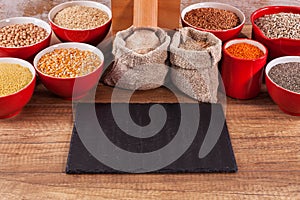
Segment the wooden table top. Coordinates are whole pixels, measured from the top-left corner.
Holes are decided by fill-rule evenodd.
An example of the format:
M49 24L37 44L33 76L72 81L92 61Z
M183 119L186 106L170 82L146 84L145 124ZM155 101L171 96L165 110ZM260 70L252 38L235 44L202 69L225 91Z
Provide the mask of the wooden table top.
M300 118L287 115L281 112L268 95L264 86L258 98L250 100L235 100L227 97L227 107L226 116L232 142L239 170L237 174L202 174L128 175L68 175L64 174L73 124L72 103L54 96L39 83L30 102L16 118L0 121L0 199L198 199L202 198L217 199L259 199L263 198L270 199L300 199ZM132 102L174 102L175 100L170 92L163 88L145 92L136 92L132 98ZM97 91L96 102L109 102L112 88L100 84ZM246 26L242 32L249 37L252 27ZM187 97L182 96L185 100L190 101ZM127 91L120 90L125 95Z
M40 84L36 88L32 100L24 109L21 114L14 118L0 121L0 193L1 199L85 199L103 198L114 199L158 199L162 198L181 199L196 199L209 197L222 199L227 198L299 198L300 182L300 118L287 115L281 112L268 96L265 87L257 98L250 100L235 100L227 97L227 108L226 117L239 170L237 174L201 174L145 175L68 175L64 173L73 123L72 103L54 96ZM163 88L155 90L135 93L131 102L176 102L172 93ZM109 102L112 88L100 84L96 94L96 102ZM244 30L245 35L250 35L251 27L246 26ZM188 102L188 97L181 96ZM119 92L126 94L124 89Z

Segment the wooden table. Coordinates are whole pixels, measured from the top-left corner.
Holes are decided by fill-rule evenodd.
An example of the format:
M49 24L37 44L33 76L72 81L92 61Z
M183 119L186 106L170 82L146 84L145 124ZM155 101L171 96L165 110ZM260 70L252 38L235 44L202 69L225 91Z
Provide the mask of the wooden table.
M295 198L300 197L300 118L287 115L281 112L268 96L265 87L257 98L244 101L228 98L226 116L234 150L239 169L237 174L189 174L167 175L68 175L64 173L73 123L72 103L56 97L39 84L36 88L33 98L20 115L12 119L0 121L0 199L96 199L100 198L111 199L185 199L216 198L220 199L229 198ZM174 96L164 88L145 92L137 92L132 98L132 102L175 102ZM100 84L96 96L96 102L109 102L112 88ZM245 26L244 34L249 35L251 27ZM127 91L120 90L124 95ZM189 99L183 96L186 102Z
M0 199L198 199L202 198L217 199L300 199L300 118L287 115L281 112L268 95L264 86L261 93L256 99L242 101L228 98L226 117L239 170L237 174L190 174L156 175L68 175L64 173L73 123L72 103L58 98L46 90L40 83L36 88L33 98L20 115L12 119L0 121ZM174 102L175 100L172 94L164 88L145 92L136 92L132 98L132 102ZM96 102L109 102L112 88L99 84L96 97ZM247 25L243 31L246 36L250 36L251 27ZM25 15L30 15L34 10L28 9ZM185 101L189 101L188 97L182 96ZM194 1L183 1L189 4ZM26 8L32 4L26 4ZM119 91L125 94L127 91ZM41 9L45 8L40 4Z

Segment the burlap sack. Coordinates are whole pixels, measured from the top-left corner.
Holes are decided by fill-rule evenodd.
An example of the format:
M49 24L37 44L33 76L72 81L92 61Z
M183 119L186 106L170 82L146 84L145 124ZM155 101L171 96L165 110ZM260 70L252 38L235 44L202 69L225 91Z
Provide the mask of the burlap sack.
M163 29L157 28L138 28L132 27L128 29L117 33L116 37L113 44L113 53L115 57L115 63L105 74L103 80L105 84L112 86L116 86L127 89L136 90L144 90L153 89L162 86L164 83L169 67L165 65L168 55L168 49L171 39Z
M170 47L170 61L172 65L171 76L172 81L177 87L180 90L191 97L201 102L216 103L217 101L218 88L219 84L218 77L218 63L221 58L221 54L222 42L217 37L210 33L200 31L190 28L183 28L174 34Z

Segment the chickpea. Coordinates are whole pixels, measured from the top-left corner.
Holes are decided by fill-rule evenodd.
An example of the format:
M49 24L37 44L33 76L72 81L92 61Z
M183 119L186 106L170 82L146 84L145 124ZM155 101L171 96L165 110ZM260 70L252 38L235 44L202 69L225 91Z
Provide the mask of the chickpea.
M39 42L43 40L47 37L48 33L47 32L44 28L38 26L31 23L27 23L29 24L15 24L7 26L0 28L0 46L8 47L20 47L32 45Z

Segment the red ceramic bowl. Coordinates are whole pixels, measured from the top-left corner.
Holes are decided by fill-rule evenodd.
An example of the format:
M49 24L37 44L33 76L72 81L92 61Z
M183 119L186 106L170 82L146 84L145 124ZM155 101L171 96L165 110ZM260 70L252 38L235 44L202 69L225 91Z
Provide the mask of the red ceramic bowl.
M248 39L235 39L231 40L224 44L223 49L222 72L222 77L226 92L227 96L234 98L241 99L248 99L256 97L260 93L262 81L263 71L264 67L266 63L268 52L266 48L260 43L256 41ZM235 57L228 53L227 48L234 44L238 44L241 43L245 43L253 45L257 47L265 53L262 57L255 59L243 59Z
M193 4L185 8L181 13L181 18L182 24L185 28L187 26L195 28L195 29L212 33L224 42L225 41L236 38L242 30L243 27L245 23L245 16L242 11L241 11L235 7L232 6L227 4L212 2L202 2L204 3L199 3ZM242 23L238 26L234 28L226 30L214 31L216 30L210 30L204 29L190 25L189 23L184 20L185 14L194 9L198 9L199 8L214 8L227 10L236 13L239 18L241 22Z
M94 45L98 45L107 35L110 29L110 28L112 21L112 13L110 9L106 6L100 3L91 1L72 1L70 2L66 2L58 5L52 9L51 10L48 15L51 27L58 38L59 39L64 42L77 42L88 43ZM93 29L81 30L77 30L65 28L58 25L53 22L53 19L57 13L63 9L71 6L75 6L76 5L94 7L102 10L106 12L109 16L109 20L103 25L99 27ZM79 16L75 16L73 17L77 17Z
M286 57L282 57L272 60L266 67L265 74L266 72L266 85L269 93L274 102L277 104L282 111L288 114L296 116L300 116L300 93L296 93L288 90L278 85L270 79L269 75L268 75L270 70L275 66L282 63L295 62L300 62L300 56L284 56Z
M38 43L31 45L23 47L1 47L0 45L0 57L13 57L27 60L31 60L38 52L47 47L50 45L51 35L52 31L50 25L44 21L36 18L28 17L14 17L16 18L11 18L5 19L0 21L0 27L2 27L15 24L19 24L32 23L38 26L44 28L48 33L48 35L45 39Z
M29 101L31 98L34 91L36 80L36 75L34 67L28 62L27 61L16 58L0 58L0 63L9 63L18 64L24 67L26 67L31 71L32 75L32 80L24 88L17 92L6 96L1 96L0 99L0 119L3 119L12 117L18 114L22 109Z
M299 56L300 54L300 40L296 40L284 38L276 39L271 39L267 38L259 28L254 22L257 19L265 15L270 14L274 14L282 12L295 13L296 13L300 14L300 7L292 6L269 6L271 7L266 7L259 9L256 11L251 15L252 31L252 38L260 42L266 46L268 48L269 52L269 60L279 57L284 56Z
M93 46L87 44L70 42L71 43L63 43L54 45L47 48L40 52L34 59L34 66L38 74L41 81L45 86L49 90L55 94L65 99L72 100L80 99L81 98L88 94L89 91L95 86L96 86L100 78L103 69L104 57L103 53L97 48ZM75 78L59 78L53 77L43 73L37 69L38 62L43 55L47 53L51 52L56 49L60 49L62 48L76 48L82 50L88 50L98 55L102 61L101 65L94 71L86 75Z

